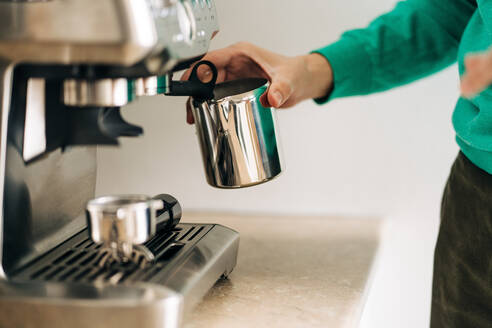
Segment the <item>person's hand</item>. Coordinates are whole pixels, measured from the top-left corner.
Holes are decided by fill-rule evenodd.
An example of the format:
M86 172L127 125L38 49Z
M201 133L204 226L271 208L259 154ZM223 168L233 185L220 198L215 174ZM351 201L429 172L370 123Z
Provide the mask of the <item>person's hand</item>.
M470 55L466 57L464 62L466 70L461 80L461 92L464 97L471 98L485 89L492 84L492 47L482 53Z
M318 54L312 54L294 57L289 57L274 53L246 42L241 42L223 49L210 52L202 59L213 62L218 70L218 83L225 81L251 77L262 77L270 80L270 85L267 91L260 99L261 103L266 107L285 108L291 107L303 100L322 97L326 95L332 87L333 75L330 65L324 57ZM209 68L204 65L198 71L199 78L205 81L211 73ZM189 102L187 102L187 122L193 125L194 121ZM187 80L192 70L190 69L183 75L182 80Z

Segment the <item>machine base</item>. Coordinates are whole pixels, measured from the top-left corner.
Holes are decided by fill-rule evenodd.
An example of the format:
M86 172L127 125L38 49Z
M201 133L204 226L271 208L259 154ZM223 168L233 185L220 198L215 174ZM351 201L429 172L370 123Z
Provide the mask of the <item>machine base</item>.
M179 224L175 230L158 234L146 244L156 257L156 262L144 268L132 265L104 268L98 266L98 247L88 237L86 229L14 273L8 280L0 282L0 327L64 327L145 328L158 328L179 327L184 317L196 305L219 278L229 275L236 264L239 242L239 234L231 229L218 225L202 224Z

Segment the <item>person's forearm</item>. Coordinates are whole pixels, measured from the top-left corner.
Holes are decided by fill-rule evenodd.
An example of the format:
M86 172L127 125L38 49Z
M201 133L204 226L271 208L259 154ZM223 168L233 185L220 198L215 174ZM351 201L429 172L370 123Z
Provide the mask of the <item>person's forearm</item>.
M458 45L462 34L477 4L469 0L408 0L401 2L390 12L377 18L366 28L347 32L335 43L315 51L327 58L333 71L333 89L332 94L316 101L323 102L333 98L368 94L389 89L415 80L433 73L451 64L456 60Z

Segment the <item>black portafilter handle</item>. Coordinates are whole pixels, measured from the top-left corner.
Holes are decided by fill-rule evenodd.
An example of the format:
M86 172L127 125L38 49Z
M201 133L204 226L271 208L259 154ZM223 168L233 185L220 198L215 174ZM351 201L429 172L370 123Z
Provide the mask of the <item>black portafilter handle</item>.
M172 96L190 96L197 100L205 101L214 98L214 91L218 76L218 71L216 67L212 62L208 61L201 61L196 63L192 70L188 81L175 81L171 80L170 82L169 90L165 95ZM212 77L210 81L204 83L198 76L198 70L201 65L205 65L209 67L212 73Z
M173 230L179 222L182 216L182 209L177 199L170 195L166 194L160 194L152 198L154 199L158 199L163 201L164 205L163 209L157 211L156 216L156 232L167 230Z

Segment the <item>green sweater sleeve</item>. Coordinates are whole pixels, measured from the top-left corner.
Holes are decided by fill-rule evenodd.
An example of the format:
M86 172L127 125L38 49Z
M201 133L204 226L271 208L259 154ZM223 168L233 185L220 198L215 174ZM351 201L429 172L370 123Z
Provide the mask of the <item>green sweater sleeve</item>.
M312 52L322 54L329 62L332 67L334 76L334 87L329 95L315 101L321 104L333 98L359 95L363 95L385 90L411 82L440 70L456 61L458 45L465 28L476 8L475 0L406 0L398 3L393 10L375 19L367 28L352 30L344 33L337 42Z

